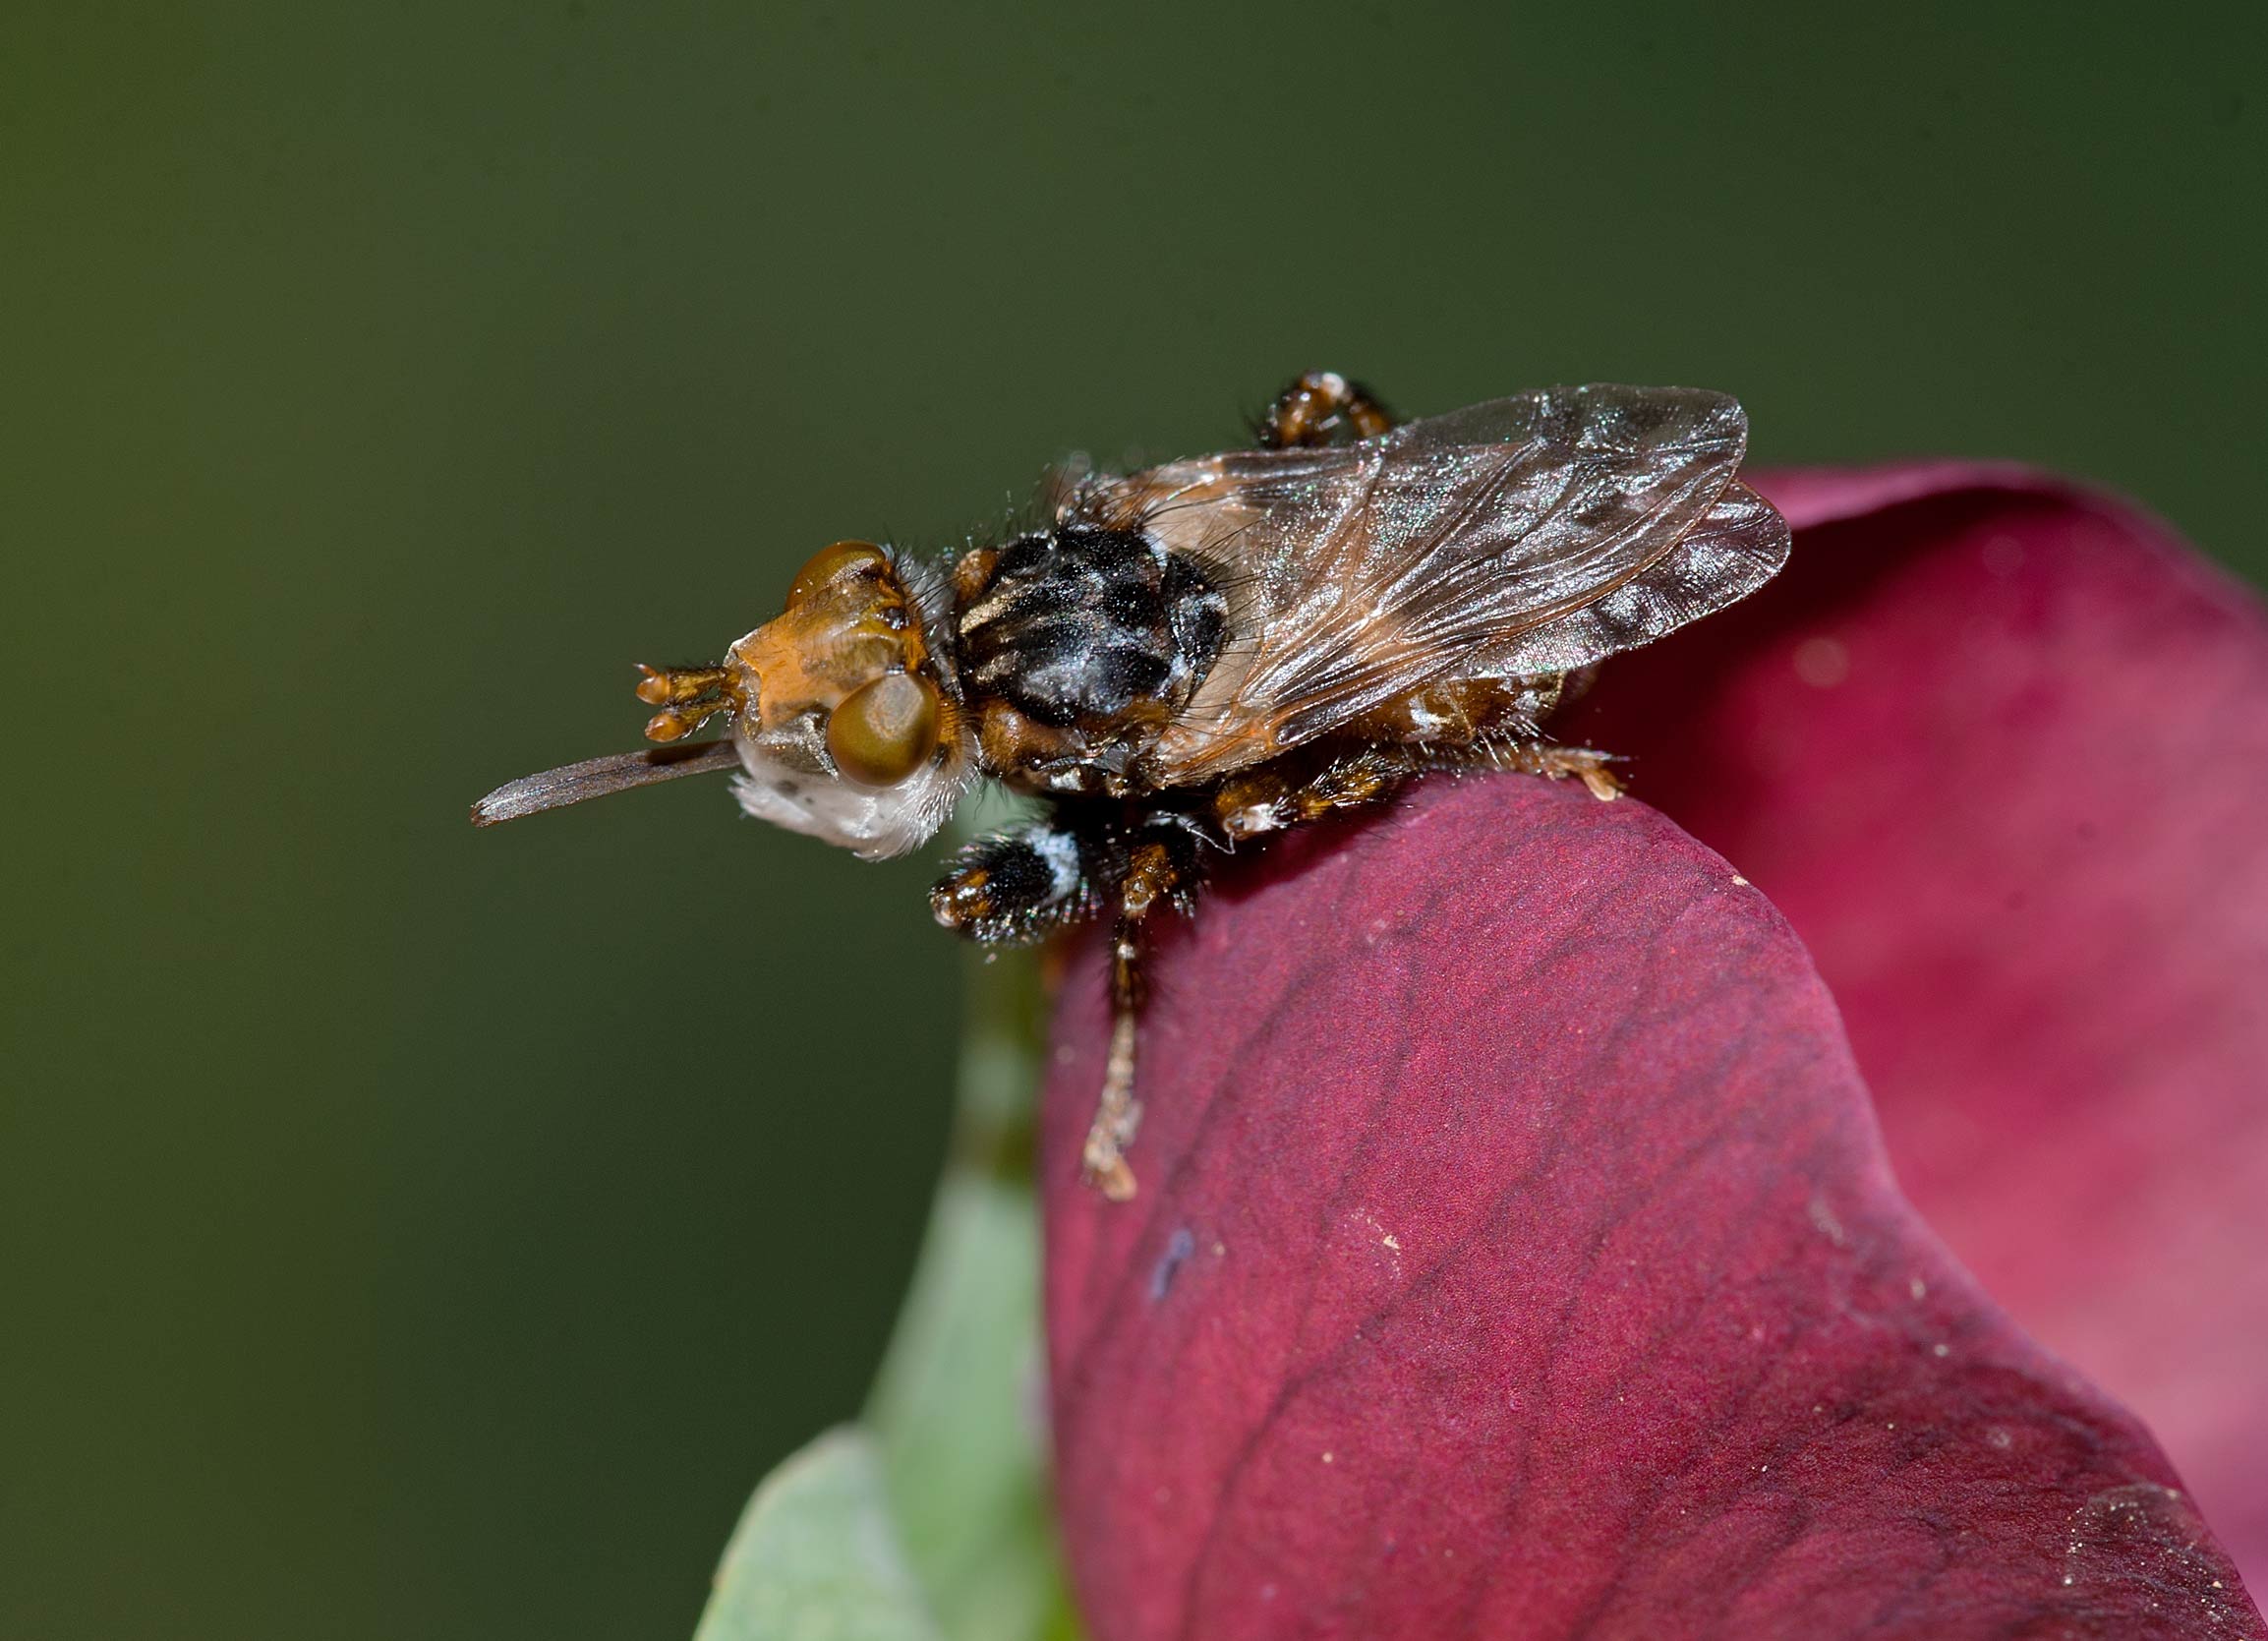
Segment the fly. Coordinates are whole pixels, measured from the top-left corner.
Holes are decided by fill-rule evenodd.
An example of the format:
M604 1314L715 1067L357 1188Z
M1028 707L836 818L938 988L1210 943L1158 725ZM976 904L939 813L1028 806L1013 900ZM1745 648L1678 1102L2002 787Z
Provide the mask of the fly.
M1042 527L937 563L865 541L841 541L814 555L793 579L782 614L735 642L717 666L639 669L652 748L513 781L474 806L483 826L664 779L727 769L745 812L879 860L928 842L977 781L990 779L1039 803L1040 816L966 845L930 896L939 922L984 945L1025 944L1108 914L1113 1028L1102 1090L1082 1154L1083 1176L1113 1201L1130 1199L1145 921L1162 907L1190 913L1209 856L1324 816L1376 803L1423 771L1488 766L1580 780L1602 799L1620 791L1604 752L1552 742L1542 726L1604 657L1645 644L1754 592L1784 563L1791 538L1780 515L1738 476L1748 425L1736 400L1707 390L1598 385L1541 389L1398 425L1372 393L1334 372L1303 375L1272 403L1250 447L1071 483ZM703 743L685 739L715 716L729 733Z

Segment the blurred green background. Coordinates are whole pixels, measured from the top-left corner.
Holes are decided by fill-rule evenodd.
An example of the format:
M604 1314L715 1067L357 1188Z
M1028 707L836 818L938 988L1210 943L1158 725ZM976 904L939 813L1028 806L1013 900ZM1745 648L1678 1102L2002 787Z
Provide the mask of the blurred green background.
M703 659L773 612L794 565L843 534L948 546L999 519L1050 459L1079 447L1110 461L1216 447L1295 369L1343 367L1419 412L1556 380L1679 381L1739 392L1772 463L1946 451L2045 461L2131 490L2250 575L2267 569L2259 514L2264 34L2254 10L1834 22L1678 5L1069 12L881 5L828 10L647 4L24 7L0 22L0 608L15 700L0 1077L0 1635L32 1637L670 1637L687 1632L740 1499L778 1455L857 1404L912 1257L944 1133L960 969L925 912L921 865L878 868L740 821L719 785L692 782L482 835L464 805L501 778L637 741L630 662Z

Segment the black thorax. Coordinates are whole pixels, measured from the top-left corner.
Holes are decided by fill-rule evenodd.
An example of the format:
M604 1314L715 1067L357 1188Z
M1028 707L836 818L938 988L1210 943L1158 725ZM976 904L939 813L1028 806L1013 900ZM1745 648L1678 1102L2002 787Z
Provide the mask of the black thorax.
M963 677L978 691L1003 695L1035 722L1056 727L1112 719L1144 702L1178 708L1195 690L1221 651L1226 607L1219 593L1187 558L1166 551L1143 533L1070 526L1022 537L1003 547L986 585L959 612L958 622Z

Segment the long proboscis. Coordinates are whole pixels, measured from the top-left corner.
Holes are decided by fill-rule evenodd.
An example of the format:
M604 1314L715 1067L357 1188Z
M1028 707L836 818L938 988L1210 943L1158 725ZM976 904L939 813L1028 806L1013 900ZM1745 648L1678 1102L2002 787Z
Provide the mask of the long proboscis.
M592 759L518 779L496 789L472 806L471 819L476 826L489 826L647 785L739 766L734 741L727 737L696 743L655 747Z

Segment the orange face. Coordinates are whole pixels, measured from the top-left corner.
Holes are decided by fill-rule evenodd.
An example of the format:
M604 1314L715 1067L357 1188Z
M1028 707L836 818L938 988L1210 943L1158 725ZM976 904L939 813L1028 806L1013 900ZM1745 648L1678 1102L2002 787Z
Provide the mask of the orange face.
M731 710L744 738L772 740L807 734L814 720L822 725L827 752L841 777L865 788L890 788L915 775L934 757L952 715L929 667L930 652L916 612L891 558L874 544L844 540L815 554L793 579L783 614L733 644L723 667L644 672L639 697L660 708L645 728L650 740L676 741L717 711Z
M948 708L931 674L926 637L895 566L879 548L864 542L839 542L815 555L796 575L783 615L733 644L727 665L736 677L755 731L780 731L815 712L825 715L828 749L843 777L866 787L892 787L921 769L936 752Z
M891 557L872 543L845 541L821 550L795 575L783 614L732 644L722 666L644 671L639 697L660 708L645 728L651 740L677 741L715 714L729 712L742 774L734 789L747 813L875 857L903 852L933 834L972 778L973 736L942 683L916 597Z
M889 554L869 542L838 542L811 557L794 578L783 614L734 643L720 666L640 670L637 697L657 709L644 728L648 740L680 742L714 716L730 715L729 736L670 749L589 760L509 783L477 804L474 819L484 825L687 774L737 767L734 793L746 813L876 859L904 852L932 837L975 779L976 736L924 632L923 583L909 580ZM939 605L948 594L940 579L926 589Z

